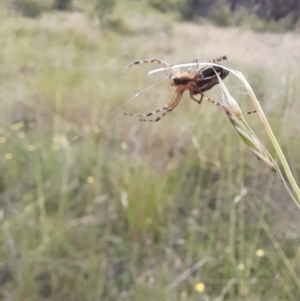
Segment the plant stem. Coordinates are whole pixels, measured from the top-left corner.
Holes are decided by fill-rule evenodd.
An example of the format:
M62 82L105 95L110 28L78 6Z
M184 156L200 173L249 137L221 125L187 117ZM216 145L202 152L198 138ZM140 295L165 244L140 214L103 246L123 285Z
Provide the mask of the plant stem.
M235 72L239 75L238 76L243 82L251 99L260 118L269 136L277 154L282 165L289 182L296 196L299 203L298 206L300 203L300 190L293 176L289 166L284 155L280 146L273 132L263 111L251 87L241 72Z

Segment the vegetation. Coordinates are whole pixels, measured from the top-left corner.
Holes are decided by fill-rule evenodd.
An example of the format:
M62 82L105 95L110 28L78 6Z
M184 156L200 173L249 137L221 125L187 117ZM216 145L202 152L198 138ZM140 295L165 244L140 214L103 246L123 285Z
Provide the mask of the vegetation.
M235 26L242 27L260 32L284 32L294 30L299 30L300 2L297 0L279 0L275 1L255 0L168 0L162 1L158 0L129 0L128 5L133 6L146 4L161 12L175 15L179 20L192 21L198 23L211 23L221 26ZM14 0L14 7L24 15L33 18L37 17L43 12L50 9L55 9L63 11L72 10L85 10L90 7L91 14L96 16L99 20L101 25L107 29L116 27L122 29L121 18L110 18L117 0L87 0L83 2L79 0Z
M300 8L300 2L297 0L279 0L275 1L255 0L170 0L163 1L155 0L148 0L148 3L159 10L167 12L168 11L176 11L184 20L195 21L200 18L208 19L217 24L223 26L236 26L243 22L250 22L250 27L255 28L255 23L262 23L259 30L268 31L290 30L299 24Z
M140 123L137 119L123 116L122 112L148 112L168 102L173 92L165 75L147 76L147 71L156 66L135 66L122 78L122 69L134 59L159 57L174 63L190 63L196 56L201 62L228 53L233 68L242 71L251 84L286 155L295 176L299 179L299 83L300 74L296 64L300 59L300 39L294 34L260 34L233 28L224 29L210 26L174 22L174 16L159 13L140 2L117 1L112 13L119 17L128 30L126 34L98 27L90 7L72 12L55 12L46 7L37 18L29 18L1 9L0 28L0 104L1 108L0 129L0 175L1 233L0 300L66 300L71 301L94 300L278 300L300 300L299 260L300 252L299 211L276 176L255 159L240 140L222 109L207 102L198 106L186 96L176 110L157 123ZM228 77L224 82L244 111L253 109L245 97L238 81ZM273 149L255 114L244 117L268 149ZM218 98L221 92L216 87L209 95ZM74 2L73 7L79 7L80 3Z
M56 0L54 3L54 8L58 9L59 10L66 10L70 7L71 1L72 0Z

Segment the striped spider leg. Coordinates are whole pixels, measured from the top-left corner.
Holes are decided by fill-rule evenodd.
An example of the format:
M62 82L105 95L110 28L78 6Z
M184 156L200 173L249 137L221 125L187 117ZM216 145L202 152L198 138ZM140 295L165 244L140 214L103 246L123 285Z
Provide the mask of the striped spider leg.
M182 97L183 93L184 92L176 91L170 103L169 104L158 109L157 109L145 114L133 114L123 113L124 115L136 117L147 117L152 116L160 112L163 112L162 115L154 119L139 119L140 121L147 122L157 122L162 119L165 115L173 111L179 103Z
M219 62L226 61L226 67L229 68L230 68L230 61L228 56L226 55L224 55L216 59L206 61L206 63L211 63L218 64ZM207 69L211 69L215 67L213 66L206 66L208 67L199 66L199 62L198 59L195 59L191 62L197 64L196 68L196 72L200 72L199 76L201 73ZM189 72L193 72L190 68ZM222 66L221 63L220 65Z
M127 116L138 117L148 117L156 114L160 112L163 112L161 116L154 119L140 119L140 121L157 122L176 107L180 101L182 97L183 92L179 93L181 92L176 91L171 101L168 105L162 107L145 114L134 114L122 113ZM163 60L158 58L153 58L151 59L145 59L134 61L131 63L124 69L123 74L124 75L125 73L131 66L141 64L156 63L160 64L164 66L166 75L171 78L179 74L180 74L180 70L177 68L172 67L173 65L174 64L170 64ZM168 72L169 67L173 73L169 74Z
M228 56L226 55L224 55L220 57L219 58L207 61L209 63L218 63L222 61L226 61L226 67L229 68L230 66L230 61Z
M227 107L223 104L220 102L215 100L210 97L209 97L201 92L202 93L198 93L202 96L201 97L199 100L195 98L193 94L190 91L190 98L194 101L200 105L204 97L208 102L209 102L213 104L221 107L226 111L228 111ZM245 115L249 115L257 112L256 111L256 110L253 111L241 112Z
M170 64L163 60L158 58L153 58L149 59L145 59L139 60L134 61L131 63L124 69L123 74L124 75L128 69L134 65L143 64L153 63L157 63L162 65L164 66L166 75L168 75L170 78L172 75L173 74L169 74L167 70L170 68L171 68L173 72L179 72L179 70L180 69L176 68L171 67L175 64Z

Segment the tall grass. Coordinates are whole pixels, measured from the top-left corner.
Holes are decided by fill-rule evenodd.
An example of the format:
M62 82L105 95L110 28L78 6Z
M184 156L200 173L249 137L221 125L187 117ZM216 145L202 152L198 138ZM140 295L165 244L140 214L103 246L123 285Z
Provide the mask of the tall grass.
M147 84L143 68L132 70L126 79L120 74L129 61L142 57L161 57L174 63L186 62L195 58L206 60L227 53L232 59L235 68L244 71L269 116L269 120L297 178L299 174L298 86L299 70L293 65L299 58L297 37L289 35L257 35L232 29L227 30L186 24L171 24L162 16L149 12L143 24L130 10L131 17L126 22L133 32L126 36L101 30L83 13L45 14L35 20L5 15L0 22L0 101L1 112L0 159L1 245L0 290L1 300L218 300L299 300L299 249L298 212L276 178L247 152L226 118L218 108L207 103L197 106L185 97L179 107L157 124L139 123L137 119L124 117L122 113L146 103L153 109L152 97L157 93L153 88L125 103ZM258 126L256 116L248 116L247 120L268 146L268 141ZM158 88L163 104L169 102L171 87ZM243 97L228 78L228 84L241 102ZM241 106L246 112L248 104L243 102Z

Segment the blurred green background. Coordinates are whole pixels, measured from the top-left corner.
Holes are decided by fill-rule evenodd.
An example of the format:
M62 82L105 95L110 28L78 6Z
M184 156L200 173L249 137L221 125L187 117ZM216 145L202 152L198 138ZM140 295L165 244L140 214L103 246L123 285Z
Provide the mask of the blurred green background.
M286 155L298 183L300 174L300 132L299 121L300 71L299 1L202 1L180 0L157 1L93 0L81 1L3 0L0 5L0 165L0 212L1 230L0 300L57 300L72 301L95 300L252 300L300 300L300 247L299 212L282 185L245 147L220 108L205 102L199 106L191 101L187 92L177 109L157 123L141 123L138 118L123 116L123 112L145 113L169 102L173 92L168 78L162 73L152 77L146 74L157 65L136 66L122 76L123 68L133 60L158 57L172 63L188 63L195 59L205 61L226 54L231 58L231 67L242 71L252 86ZM253 109L239 81L230 76L224 80L244 111ZM270 151L274 153L257 115L245 117ZM209 94L215 98L221 97L216 86Z

